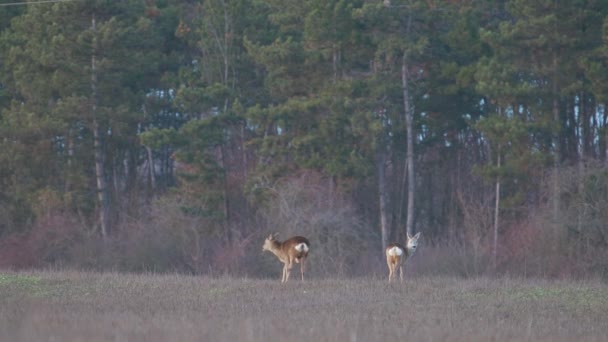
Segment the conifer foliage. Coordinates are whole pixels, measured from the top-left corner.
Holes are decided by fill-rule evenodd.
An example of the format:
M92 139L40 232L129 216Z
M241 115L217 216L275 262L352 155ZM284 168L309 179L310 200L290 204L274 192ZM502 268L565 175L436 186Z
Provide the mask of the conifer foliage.
M404 241L406 235L422 230L429 247L442 245L458 254L458 248L494 256L480 271L506 272L523 259L541 263L559 259L559 251L568 245L568 260L585 260L570 273L591 271L608 276L608 265L596 256L608 247L608 230L599 220L608 200L604 187L608 160L608 3L596 0L552 1L307 0L75 1L15 5L14 1L0 0L0 255L6 265L26 265L1 246L20 244L33 255L31 265L62 263L100 267L141 263L161 268L202 272L215 267L201 262L205 258L237 270L251 241L267 234L265 224L279 219L267 216L283 204L293 209L281 221L293 215L293 228L319 234L318 241L334 234L318 223L332 220L304 220L297 204L281 202L280 189L314 178L332 209L340 202L357 214L358 246L377 259L388 240ZM140 239L163 252L145 263L145 247L137 256L116 252ZM178 231L158 218L160 204L173 208L170 215L180 222L197 222ZM551 248L532 248L535 239L521 240L527 235L551 241ZM155 241L145 227L154 222L154 231L169 238ZM86 249L105 257L91 262ZM48 232L66 238L52 240Z

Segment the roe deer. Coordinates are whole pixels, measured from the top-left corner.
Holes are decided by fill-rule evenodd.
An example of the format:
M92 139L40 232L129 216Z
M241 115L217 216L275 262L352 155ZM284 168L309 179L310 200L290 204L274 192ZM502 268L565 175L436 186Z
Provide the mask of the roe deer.
M304 264L309 251L310 245L309 240L301 236L295 236L288 239L283 242L279 242L276 238L277 234L270 234L265 240L263 247L263 251L269 251L276 255L282 263L284 263L282 279L281 282L284 283L288 280L294 262L296 263L300 263L300 269L303 282L304 278L304 271L305 269Z
M396 243L392 243L387 246L385 250L389 272L389 282L395 278L395 271L398 265L399 269L400 281L403 282L403 265L408 258L413 255L417 248L418 240L420 236L420 232L413 236L413 237L407 234L407 243L405 248L400 244Z

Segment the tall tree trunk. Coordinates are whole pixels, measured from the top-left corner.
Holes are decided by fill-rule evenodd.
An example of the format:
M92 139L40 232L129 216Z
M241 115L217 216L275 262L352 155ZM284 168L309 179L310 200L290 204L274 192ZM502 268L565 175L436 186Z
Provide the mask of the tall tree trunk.
M584 177L585 169L585 163L587 156L587 145L589 138L589 119L587 115L583 94L581 92L578 99L579 124L580 126L580 137L576 140L579 144L579 153L577 161L578 173L578 188L579 196L583 196L585 185ZM579 210L577 213L577 225L576 229L580 232L582 228L584 212Z
M223 222L225 233L226 242L229 244L232 244L233 236L231 228L230 205L229 199L228 182L228 178L227 180L228 173L226 169L224 148L223 145L219 145L217 148L219 156L218 157L219 163L222 170L222 187L223 203L222 201L224 219Z
M333 44L332 49L332 59L333 77L333 81L334 83L338 81L338 77L340 58L340 52L335 45L336 44Z
M413 120L413 107L410 96L409 87L409 82L407 54L404 53L402 61L402 66L401 70L405 120L406 124L407 144L406 160L407 172L407 179L408 185L406 231L407 235L413 235L414 209L415 182L414 175L414 151Z
M66 193L71 191L72 187L72 178L70 175L71 171L72 173L72 169L74 154L74 139L71 127L67 133L67 164L69 172L65 180L65 183L64 190Z
M380 218L382 250L383 254L388 242L389 235L388 202L388 198L386 182L386 151L384 146L379 148L379 149L376 161L377 165L378 181L379 209Z
M494 216L493 239L492 253L493 263L493 268L495 272L497 268L497 261L498 239L499 220L500 208L500 193L501 183L499 175L497 176L495 186L495 201ZM497 169L500 169L501 165L501 147L499 144L497 151Z
M557 222L560 204L559 195L559 167L561 156L561 152L559 135L560 135L559 131L553 132L554 158L552 188L553 195L552 200L553 221ZM558 88L558 57L556 52L554 52L553 59L553 73L554 71L552 90L553 101L552 105L553 119L555 123L560 123Z
M150 183L152 191L152 195L154 196L156 191L157 186L156 183L156 179L154 163L153 152L151 148L147 146L146 145L147 157L148 157L149 175Z
M584 162L588 155L590 139L590 132L591 128L590 125L591 121L588 114L585 101L586 101L583 91L578 96L578 109L580 120L580 137L579 141L581 146L580 147L580 155L579 162Z
M597 113L599 113L595 100L591 95L589 98L589 102L586 106L588 114L587 115L590 119L590 146L590 157L596 160L599 158L598 151L595 146L599 146L599 140L602 138L599 138L598 116Z
M403 164L403 168L401 171L401 178L399 184L399 203L397 207L397 216L396 214L397 220L396 225L398 227L402 227L404 222L403 217L403 209L405 205L406 193L406 187L408 183L407 178L408 174L407 169L408 165L407 164L407 160L406 158ZM396 238L399 242L406 238L403 235L404 231L400 228L397 231Z
M91 92L92 102L91 111L93 123L94 149L95 170L98 202L99 216L100 232L104 240L107 238L108 232L109 201L108 200L104 171L105 166L104 164L101 137L101 132L97 112L97 99L98 95L97 88L97 77L96 58L98 46L95 14L93 14L91 22L92 24L93 37L91 63Z
M599 152L603 154L604 164L607 168L608 166L608 109L607 109L605 104L603 104L601 109L602 115L602 124L604 139L603 151Z
M137 182L137 168L139 153L139 146L135 145L129 149L126 162L125 168L126 186L125 185L126 191L131 196L136 188Z
M249 163L248 159L246 141L246 136L245 132L246 128L246 123L242 122L240 126L240 151L242 155L242 173L243 179L247 179L248 177L248 163Z

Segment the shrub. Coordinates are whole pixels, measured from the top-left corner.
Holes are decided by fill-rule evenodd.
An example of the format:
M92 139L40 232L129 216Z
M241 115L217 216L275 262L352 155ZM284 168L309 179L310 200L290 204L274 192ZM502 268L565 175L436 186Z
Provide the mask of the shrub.
M303 173L298 176L284 179L265 188L269 195L268 200L265 205L261 208L260 213L266 223L266 227L260 237L259 249L267 233L280 232L280 240L295 235L301 235L307 237L311 243L311 252L308 259L308 266L312 274L325 276L338 275L354 275L366 273L371 271L362 266L371 258L380 254L379 239L373 230L366 226L347 200L328 186L330 180L313 173ZM269 265L271 258L266 258L268 262L268 272L276 273L276 259Z

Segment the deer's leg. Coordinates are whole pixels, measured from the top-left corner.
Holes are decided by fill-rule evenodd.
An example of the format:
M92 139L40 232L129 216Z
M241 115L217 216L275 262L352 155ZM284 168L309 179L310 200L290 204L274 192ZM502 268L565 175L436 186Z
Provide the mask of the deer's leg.
M301 278L303 282L304 280L305 263L306 258L302 258L301 260L300 258L300 262Z
M388 280L390 284L393 274L393 267L391 261L389 257L387 257L387 263L389 270L389 276Z
M286 264L286 269L285 282L287 282L289 278L291 270L293 266L293 262L291 260L287 263Z
M282 277L281 282L283 283L287 280L285 279L286 277L287 267L287 263L285 263L283 269L282 273Z
M403 264L401 264L399 265L400 281L403 282Z

